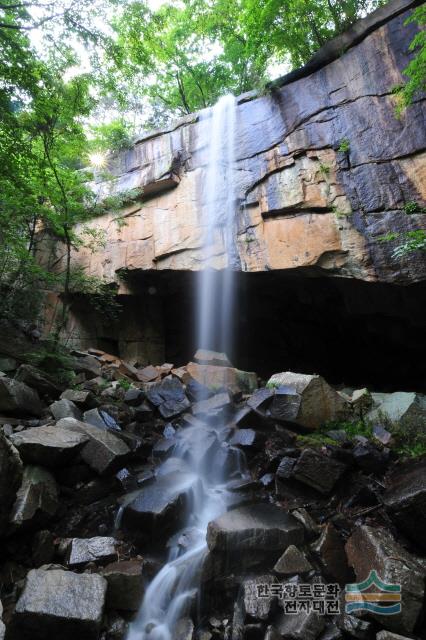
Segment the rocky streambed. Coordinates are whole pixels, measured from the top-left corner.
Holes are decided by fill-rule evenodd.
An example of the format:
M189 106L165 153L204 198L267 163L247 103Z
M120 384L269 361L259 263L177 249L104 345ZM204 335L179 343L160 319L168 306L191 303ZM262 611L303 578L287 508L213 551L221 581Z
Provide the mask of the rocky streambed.
M54 377L26 363L0 377L0 576L2 611L0 635L8 640L87 639L119 640L126 637L149 585L162 570L170 547L187 552L196 544L191 527L181 531L200 482L187 469L188 451L182 451L183 440L204 468L220 469L226 479L227 511L215 515L208 525L197 577L198 590L187 601L175 628L173 640L274 640L282 638L308 640L425 638L424 605L426 531L426 459L422 457L426 419L426 397L413 393L375 394L366 390L334 389L321 377L288 372L276 374L263 387L255 374L234 370L224 355L200 351L188 366L176 368L171 364L138 368L94 348L88 352L71 352L73 383L68 389ZM346 610L345 585L364 582L374 569L383 584L401 586L401 611L394 614Z

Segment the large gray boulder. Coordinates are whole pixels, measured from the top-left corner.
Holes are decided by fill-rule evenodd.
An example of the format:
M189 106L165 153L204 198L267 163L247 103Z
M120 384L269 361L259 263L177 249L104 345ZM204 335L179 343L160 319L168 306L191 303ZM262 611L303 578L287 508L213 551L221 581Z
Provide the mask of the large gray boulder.
M383 582L401 586L402 599L401 614L387 615L371 614L384 628L399 633L412 633L422 610L425 588L425 574L424 567L395 540L390 532L382 528L378 528L362 525L356 529L346 544L346 551L349 563L353 567L358 582L365 581L373 568Z
M372 393L373 404L373 408L367 415L367 419L371 421L380 421L384 418L388 419L391 423L398 423L403 426L411 427L426 428L426 395L413 392L396 392L394 393Z
M342 420L351 415L351 407L349 401L336 391L319 375L310 375L291 372L276 373L268 380L268 386L289 387L295 390L300 397L299 405L293 416L289 415L288 420L309 429L316 429L326 422ZM273 412L274 400L271 406L271 413Z
M43 407L37 392L22 382L6 377L0 377L0 411L7 414L23 416L30 415L39 417L42 413Z
M130 454L130 450L128 446L111 432L102 430L89 424L82 422L72 418L65 418L57 422L57 426L61 428L67 429L73 432L82 434L88 437L88 442L82 447L81 456L86 463L101 476L118 470L124 465Z
M61 392L61 388L48 375L30 364L22 364L19 368L15 376L15 379L24 383L34 389L43 396L46 395L52 398L58 397Z
M207 543L210 550L220 551L259 550L263 551L284 550L291 544L297 545L302 543L304 538L303 526L292 516L283 510L273 505L260 503L241 507L228 512L208 524Z
M346 470L346 465L339 461L312 449L304 449L291 470L291 476L301 482L325 495L329 494L336 483Z
M127 561L117 562L110 564L102 570L102 574L106 579L108 584L107 597L107 603L109 608L116 610L137 611L141 603L144 591L144 583L142 575L142 569L143 563L141 560L133 559Z
M0 537L6 531L8 523L10 511L15 500L17 492L22 482L22 463L18 452L0 430Z
M49 570L33 569L28 573L24 589L17 603L11 626L10 637L8 628L8 638L18 638L24 640L49 640L56 638L63 640L97 640L100 632L106 596L107 582L102 576L95 574L78 574L57 568Z
M89 562L102 563L109 563L117 558L116 540L111 537L106 537L98 536L91 538L73 538L70 544L68 562L69 566L75 566L82 565Z
M136 495L132 495L124 505L123 516L123 524L131 529L156 537L164 538L181 523L185 513L185 508L193 491L199 489L197 476L191 473L179 472L173 472L160 477L140 490Z
M59 491L55 480L51 473L42 467L34 466L28 466L24 468L22 483L17 493L16 499L12 510L10 520L12 527L39 527L48 523L55 514L59 506Z
M53 467L65 465L71 461L81 450L89 440L88 436L78 433L53 425L32 428L13 434L10 439L19 452L21 457L25 463Z
M82 420L83 415L80 409L71 401L67 399L60 399L51 404L49 408L54 418L58 420L69 417L78 420Z
M176 377L169 375L160 382L151 384L146 391L146 396L151 403L157 407L162 416L166 419L174 417L182 413L190 407L190 403L185 393L184 385Z

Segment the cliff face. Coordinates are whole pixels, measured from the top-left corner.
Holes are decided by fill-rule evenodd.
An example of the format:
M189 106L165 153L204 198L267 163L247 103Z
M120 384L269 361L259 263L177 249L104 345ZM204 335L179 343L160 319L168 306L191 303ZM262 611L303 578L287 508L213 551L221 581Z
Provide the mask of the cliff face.
M406 284L424 279L426 275L425 261L415 254L403 260L391 256L398 241L384 242L379 239L389 232L400 233L424 226L424 214L406 215L403 204L413 201L423 205L426 198L426 134L424 100L419 99L398 119L395 114L396 101L392 91L403 79L402 72L408 61L408 46L413 36L413 27L403 25L414 2L397 0L376 18L357 25L357 43L332 61L309 74L310 67L287 78L263 96L243 95L239 100L237 118L237 160L234 177L239 200L236 235L241 271L302 270L366 280ZM132 188L143 189L143 195L123 212L126 224L117 224L113 214L99 218L92 224L106 231L109 241L105 251L94 253L80 249L74 259L93 273L114 281L118 270L197 270L203 267L200 254L202 186L206 168L206 147L210 132L210 110L205 110L178 123L170 130L153 134L138 141L131 150L112 159L109 168L115 179L94 184L100 194L115 193ZM217 242L217 267L225 266L226 258L219 236Z

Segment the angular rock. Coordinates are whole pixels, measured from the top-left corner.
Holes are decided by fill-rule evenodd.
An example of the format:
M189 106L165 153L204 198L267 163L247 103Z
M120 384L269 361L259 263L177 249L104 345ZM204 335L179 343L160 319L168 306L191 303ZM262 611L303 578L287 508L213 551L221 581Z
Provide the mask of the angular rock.
M165 378L160 382L152 384L148 389L146 393L148 400L157 407L162 416L167 419L174 417L183 412L190 407L190 403L185 394L185 389L183 385L177 378L170 375Z
M265 585L269 585L278 581L274 575L262 575L254 578L247 579L244 581L242 586L243 590L244 607L246 615L259 620L266 620L270 617L274 607L277 603L277 597L269 595L268 597L259 597L258 587Z
M73 566L78 566L89 562L102 563L107 563L117 559L116 540L111 537L103 537L99 536L91 538L73 538L70 544L69 549L68 565Z
M296 459L291 457L285 456L281 461L277 469L276 474L280 479L290 479L292 476L294 468L296 464Z
M86 435L72 432L55 425L35 427L14 434L10 438L11 441L18 450L23 461L28 464L41 465L47 467L56 467L64 465L68 463L78 454L89 439Z
M97 358L88 354L87 356L79 357L75 358L73 368L76 373L84 373L87 379L91 379L95 378L100 377L102 372L101 365Z
M331 580L343 584L349 582L351 577L348 565L343 541L332 523L328 523L325 527L320 537L316 543L311 546L312 551L317 555L321 563L324 575Z
M313 567L302 552L294 545L290 545L278 560L272 570L279 575L288 576L307 573L313 569Z
M182 521L190 494L197 487L198 479L194 474L174 472L160 477L140 490L137 495L131 495L124 504L123 515L123 521L124 526L149 536L164 538Z
M53 416L56 420L60 420L64 418L73 418L77 420L81 420L83 415L80 409L71 401L67 399L61 399L51 404L49 408Z
M39 527L48 523L55 514L59 506L59 492L55 479L46 469L36 466L28 466L24 468L22 483L17 493L16 499L11 514L10 521L13 526L18 527Z
M61 387L58 385L45 373L33 366L28 364L22 364L19 368L15 376L15 380L22 382L34 389L43 396L46 395L53 399L59 396L61 392Z
M137 371L137 377L139 381L146 383L156 381L159 377L159 373L157 369L150 365L146 367Z
M99 409L95 408L84 412L83 420L87 423L92 425L100 429L108 430L113 431L121 431L121 429L114 418L106 411Z
M367 388L354 390L350 398L350 404L354 415L362 420L371 408L373 403L373 399L370 393Z
M0 412L4 412L8 414L23 416L30 415L39 417L42 413L43 408L37 392L24 383L17 380L13 380L7 377L0 377Z
M22 463L18 452L15 448L4 435L0 430L0 536L4 533L7 527L10 511L15 500L17 492L22 483Z
M315 521L309 513L303 508L293 509L292 514L303 526L308 539L313 539L317 537L321 533L321 529L319 525Z
M86 463L95 471L101 475L105 475L117 471L124 465L130 454L130 450L128 446L112 433L82 422L76 420L72 418L66 418L58 421L57 426L85 435L90 439L84 446L81 452L81 456Z
M47 530L43 530L37 532L34 536L32 542L32 559L34 567L39 567L45 564L51 563L53 561L55 554L55 539L53 534Z
M76 406L82 410L85 410L93 408L97 406L97 402L95 397L91 391L89 390L67 389L61 394L60 398L73 402Z
M231 438L229 442L232 446L238 446L244 448L260 448L262 439L259 432L252 429L238 429Z
M319 375L313 375L301 374L290 372L286 372L273 375L267 384L291 387L301 396L299 408L295 416L290 421L310 429L316 429L326 422L342 420L348 417L351 412L350 404Z
M138 406L143 402L145 395L143 391L139 389L135 388L131 388L126 391L124 396L123 401L130 406Z
M293 468L292 477L324 494L330 493L336 483L346 470L346 465L312 449L304 449Z
M325 621L324 616L321 616L311 610L309 613L302 612L294 615L289 615L283 614L276 624L276 626L281 638L284 638L292 640L316 640L325 627Z
M215 415L225 410L231 406L231 401L228 392L222 392L214 395L206 400L202 400L192 405L192 411L195 416L204 416Z
M303 542L304 534L303 527L293 516L273 505L261 503L238 508L230 511L209 523L207 534L207 543L210 550L226 551L239 550L284 550L291 544L299 544Z
M346 544L346 551L349 563L354 569L358 583L367 579L371 570L375 569L382 582L401 585L402 599L401 614L387 616L376 614L371 614L382 626L391 631L409 633L413 631L423 606L424 588L424 572L414 557L409 554L393 537L390 532L382 528L375 528L364 525L357 528Z
M115 610L136 611L139 609L142 599L144 591L144 586L142 572L143 561L134 559L129 561L116 562L108 565L102 570L102 574L108 582L107 597L107 603L108 607Z
M75 640L79 638L83 640L98 640L104 610L107 582L102 576L94 574L79 574L59 569L46 570L40 569L33 569L28 573L24 589L17 603L12 623L13 630L21 640L46 640L50 638L59 638L63 640Z
M413 392L397 392L393 393L373 393L372 395L374 406L372 410L367 414L367 418L371 421L376 422L381 420L383 416L387 417L392 423L397 423L408 426L412 426L418 423L421 424L426 421L426 395L420 394Z
M361 619L353 615L344 614L337 619L337 627L350 637L359 640L369 640L372 636L372 631L373 627L372 623Z
M367 473L383 473L385 470L389 461L389 450L380 450L372 442L366 441L368 442L356 444L352 452L353 458L358 466Z
M300 412L301 400L301 396L293 387L281 385L275 390L269 410L269 414L273 419L278 421L295 423Z
M206 365L228 367L232 367L232 365L225 353L210 350L202 349L198 349L194 356L194 361L199 364Z
M396 469L388 478L388 487L383 496L383 501L390 516L400 529L423 549L426 550L426 460L415 463L411 462Z

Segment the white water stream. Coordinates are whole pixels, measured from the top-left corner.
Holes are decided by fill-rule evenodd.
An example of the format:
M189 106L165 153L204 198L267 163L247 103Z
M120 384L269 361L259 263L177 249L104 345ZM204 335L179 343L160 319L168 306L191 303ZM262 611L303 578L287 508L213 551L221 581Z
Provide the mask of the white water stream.
M177 443L172 452L173 460L167 459L158 470L158 475L166 474L177 458L194 477L187 494L187 520L185 528L169 540L169 560L148 586L141 608L128 633L128 640L175 640L177 623L196 609L203 560L207 552L206 537L208 523L226 511L234 495L226 489L227 480L244 476L245 466L239 450L229 446L226 441L228 430L225 424L206 424L179 429L177 433ZM234 162L236 102L234 96L224 96L212 109L210 115L210 138L202 201L202 224L204 232L203 253L203 266L198 281L198 347L227 352L232 341L233 268L235 264L235 252L233 245L235 214L235 197L232 174ZM229 266L219 272L214 270L216 256L225 252Z

